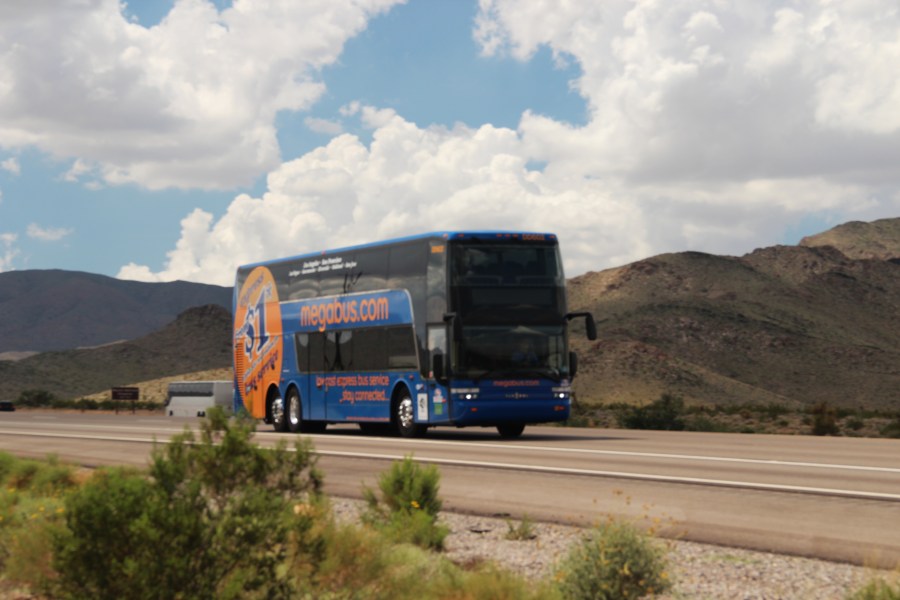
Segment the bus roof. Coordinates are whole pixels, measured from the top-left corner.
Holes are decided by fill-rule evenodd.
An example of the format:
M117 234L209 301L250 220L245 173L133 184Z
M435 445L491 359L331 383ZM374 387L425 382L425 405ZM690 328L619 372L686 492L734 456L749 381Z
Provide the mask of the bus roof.
M451 231L437 231L385 240L306 253L240 265L237 270L249 269L284 261L291 261L324 256L336 253L347 252L356 250L390 245L423 239L438 238L448 240L482 237L489 237L497 239L513 239L525 236L535 236L530 240L541 239L556 242L557 238L555 234L543 232L509 231L491 230L453 230Z

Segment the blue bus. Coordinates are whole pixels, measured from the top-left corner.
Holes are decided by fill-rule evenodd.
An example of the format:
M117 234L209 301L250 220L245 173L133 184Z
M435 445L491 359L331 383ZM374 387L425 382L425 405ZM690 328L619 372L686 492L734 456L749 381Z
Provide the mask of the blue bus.
M234 408L272 425L276 431L322 432L329 423L355 423L366 432L394 431L405 437L415 437L436 426L495 426L501 436L511 438L521 435L526 425L567 420L570 411L571 383L577 368L577 357L568 350L567 321L583 317L588 338L596 339L596 326L590 313L569 313L566 306L565 282L556 235L543 233L454 231L431 233L377 243L330 250L238 267L234 291Z

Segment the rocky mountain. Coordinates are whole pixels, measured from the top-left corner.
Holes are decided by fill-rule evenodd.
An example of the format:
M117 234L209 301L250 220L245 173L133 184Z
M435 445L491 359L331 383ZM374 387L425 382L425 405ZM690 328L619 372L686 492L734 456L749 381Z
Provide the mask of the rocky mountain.
M573 323L571 339L580 359L575 388L580 403L648 403L669 392L691 403L756 404L801 407L824 401L836 407L894 409L900 404L900 218L866 223L849 223L804 240L800 245L763 248L738 258L693 252L664 254L605 271L587 273L569 281L570 310L591 310L598 320L599 340L588 342ZM23 389L44 389L69 398L105 390L112 386L207 369L230 367L231 322L229 289L189 284L137 284L100 277L57 272L55 285L39 285L14 273L0 274L0 338L7 349L37 347L22 340L68 336L68 342L52 340L59 348L137 337L132 341L88 349L46 352L16 362L0 361L0 399L16 399ZM215 304L185 311L173 322L164 315L179 303L190 303L207 293L222 294ZM127 328L154 320L162 323L156 332L139 338ZM18 329L17 343L9 344L10 314L31 325ZM107 333L90 341L75 333L99 329ZM32 302L14 299L13 289ZM168 297L179 290L188 290L181 298Z
M0 353L30 351L65 350L80 347L88 347L136 338L157 330L172 322L179 313L191 307L213 303L229 309L233 298L231 288L180 281L167 283L149 283L121 280L89 273L54 270L0 272Z
M851 224L805 240L802 246L781 246L759 249L742 257L724 257L693 252L659 255L618 268L586 274L569 281L571 310L591 310L599 322L599 340L590 344L577 334L572 336L581 360L575 391L584 402L650 402L666 392L680 395L688 402L729 404L754 403L802 406L823 401L841 407L896 408L900 400L900 261L881 258L892 254L889 250L872 259L861 248L900 248L900 218L866 226ZM830 239L859 259L823 242Z
M900 218L877 220L869 223L856 221L845 223L825 232L803 238L799 245L810 247L832 246L850 258L863 259L900 260Z
M119 386L166 376L231 366L231 311L219 305L205 305L186 310L173 321L158 331L134 340L87 349L46 352L17 361L0 361L0 400L16 400L24 389L37 389L49 391L62 398L74 398Z

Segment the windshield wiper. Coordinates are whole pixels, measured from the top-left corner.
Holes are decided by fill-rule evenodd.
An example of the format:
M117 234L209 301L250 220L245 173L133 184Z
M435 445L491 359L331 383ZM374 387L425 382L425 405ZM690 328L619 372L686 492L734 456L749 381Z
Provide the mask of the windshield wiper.
M557 382L562 379L557 369L546 367L548 368L538 368L524 369L508 368L487 370L480 374L472 376L474 380L505 378L549 378Z
M554 368L545 367L545 368L518 370L514 371L514 374L518 377L549 378L557 382L562 379L558 370Z

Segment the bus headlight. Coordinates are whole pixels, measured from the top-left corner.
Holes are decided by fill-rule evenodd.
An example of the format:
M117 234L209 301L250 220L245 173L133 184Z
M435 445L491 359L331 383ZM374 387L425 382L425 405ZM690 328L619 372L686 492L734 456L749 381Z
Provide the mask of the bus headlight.
M552 389L554 400L564 400L569 401L571 394L571 389L566 386L564 387L557 387Z

